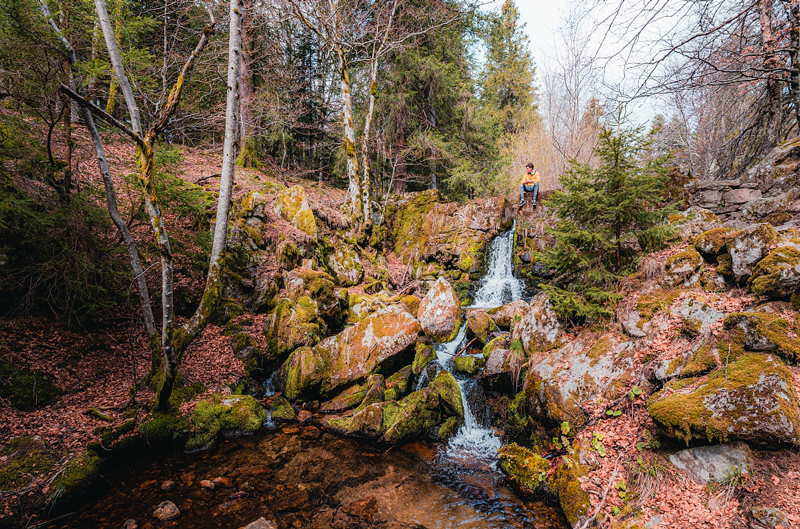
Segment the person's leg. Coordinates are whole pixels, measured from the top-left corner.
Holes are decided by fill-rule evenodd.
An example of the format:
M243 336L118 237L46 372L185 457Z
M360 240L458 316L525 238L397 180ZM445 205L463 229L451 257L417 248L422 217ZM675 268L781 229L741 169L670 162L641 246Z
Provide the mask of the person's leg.
M525 202L525 187L527 186L521 185L520 188L520 199L519 208L522 208Z
M534 184L533 189L533 199L532 203L535 208L537 201L539 189L539 184L538 182Z

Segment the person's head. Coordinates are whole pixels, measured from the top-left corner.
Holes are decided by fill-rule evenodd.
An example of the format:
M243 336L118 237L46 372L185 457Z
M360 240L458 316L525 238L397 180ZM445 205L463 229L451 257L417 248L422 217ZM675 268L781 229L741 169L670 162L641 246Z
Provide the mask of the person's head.
M533 173L535 169L534 164L531 162L530 162L526 164L526 169L529 173Z

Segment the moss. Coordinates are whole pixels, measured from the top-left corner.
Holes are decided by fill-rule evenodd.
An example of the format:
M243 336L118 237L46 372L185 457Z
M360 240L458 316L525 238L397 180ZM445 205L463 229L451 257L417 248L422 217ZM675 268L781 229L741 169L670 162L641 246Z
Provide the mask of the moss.
M576 527L580 520L588 514L590 505L589 494L581 488L579 478L586 474L586 469L579 462L579 454L576 447L576 453L572 456L565 457L561 464L557 467L548 480L548 487L550 491L557 495L560 506L567 520L571 526Z
M800 285L800 250L790 246L784 246L776 249L755 265L752 275L747 282L747 290L757 295L780 298L790 296Z
M674 290L656 289L654 291L642 294L637 303L636 308L641 317L638 325L640 326L653 319L656 313L660 310L666 311L685 290L678 289Z
M459 417L451 416L445 420L445 421L440 427L437 432L437 437L441 440L447 440L456 435L460 427L461 421Z
M731 277L733 276L732 259L729 253L718 256L718 265L716 269L717 273L726 276Z
M604 356L608 353L612 345L610 337L608 335L604 335L599 339L593 345L586 353L588 357L595 361Z
M454 372L464 374L473 378L482 369L486 362L485 358L479 358L472 356L462 356L453 359L453 368Z
M447 413L464 417L464 411L460 388L456 380L448 371L441 370L429 387L439 395L442 406L446 409Z
M104 413L94 406L90 411L90 415L100 420L113 423L114 419L113 415Z
M795 324L786 320L775 314L760 312L741 312L728 315L724 321L724 328L729 329L738 328L745 332L745 345L748 349L758 351L771 351L792 361L800 361L800 340L796 338Z
M406 311L413 315L416 319L417 316L421 300L416 296L411 295L407 295L400 298L400 303Z
M183 448L191 430L191 424L187 419L168 413L157 412L139 426L139 436L147 446L153 449L158 450L177 448Z
M273 399L271 407L271 416L273 420L288 421L294 420L296 416L295 412L291 405L285 398L279 396Z
M253 433L260 428L267 416L266 412L255 399L249 396L235 396L215 394L208 399L198 403L190 418L192 434L186 445L187 450L200 450L208 448L215 443L220 433Z
M397 400L403 397L409 392L413 375L412 366L406 366L385 380L385 385L384 400Z
M493 339L486 344L483 349L483 354L484 358L488 359L492 352L496 347L507 347L507 336L500 336ZM520 340L519 344L521 349L522 344Z
M693 239L692 242L697 251L715 258L723 252L728 242L728 229L720 227L705 232Z
M318 394L319 388L326 373L326 367L324 361L312 347L300 347L294 351L284 363L276 374L277 388L281 388L286 398L292 401L302 398L313 398Z
M28 411L47 404L60 394L61 390L48 375L38 370L34 371L19 367L8 361L0 360L0 396L8 400L14 408L24 411Z
M527 401L529 396L524 390L515 395L513 399L509 402L505 412L505 431L514 439L527 444L534 439L534 431L535 425L533 420L528 413Z
M434 348L430 345L422 343L416 343L415 356L412 366L412 370L415 375L420 375L425 366L432 361L437 359L438 356Z
M455 292L457 298L461 306L470 306L473 302L473 298L471 294L472 286L472 282L468 280L460 280L452 282L452 286Z
M304 188L300 185L296 185L279 193L275 200L275 210L286 220L294 225L295 227L313 237L317 236L317 225L312 211L307 202Z
M694 377L706 374L717 367L716 359L712 352L712 347L710 341L699 348L685 366L681 372L680 377Z
M508 476L516 483L528 491L537 491L545 481L550 467L549 462L534 452L515 443L511 443L502 447L498 452L498 462L501 469Z
M94 451L85 451L68 463L51 485L48 500L50 504L73 504L80 498L88 494L97 483L100 475L102 460Z
M233 299L225 298L214 304L210 305L214 307L209 315L208 320L209 324L224 326L230 321L244 314L244 308L239 302Z
M55 466L58 461L56 454L49 448L45 442L38 438L26 436L14 438L8 441L0 452L0 456L6 458L5 463L0 468L0 490L7 491L21 489L29 485L37 474L41 477L47 476Z
M790 422L795 433L800 428L795 391L789 389L793 396L794 406L784 405L769 407L763 404L763 397L769 392L785 391L793 386L791 373L783 365L766 355L745 353L727 364L725 368L716 370L703 382L692 391L696 379L682 379L671 382L661 391L653 395L648 402L648 412L661 430L671 436L683 439L688 444L692 438L704 438L711 442L727 442L733 439L757 440L748 433L756 422ZM761 387L766 383L777 383L785 389ZM721 414L715 406L725 407L725 412ZM793 400L787 395L786 402Z
M674 286L691 277L694 272L701 266L703 262L702 258L694 247L690 247L685 250L668 258L665 264L666 275L665 280Z

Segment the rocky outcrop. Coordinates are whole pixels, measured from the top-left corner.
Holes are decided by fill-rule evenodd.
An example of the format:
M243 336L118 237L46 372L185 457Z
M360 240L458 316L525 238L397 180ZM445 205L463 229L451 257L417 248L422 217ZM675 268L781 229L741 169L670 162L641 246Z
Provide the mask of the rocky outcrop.
M513 351L500 345L492 348L487 360L484 368L479 378L479 382L486 390L511 394L514 390L520 386L524 380L522 370L525 360L521 352Z
M306 233L312 237L316 237L317 233L317 227L315 218L306 198L305 190L301 185L297 185L279 192L275 200L274 206L274 210L276 214L280 215L298 229Z
M446 342L454 339L458 332L462 322L460 303L450 283L441 276L433 285L422 300L418 312L420 325L426 334L434 340L440 342Z
M682 439L688 443L694 439L712 442L723 442L739 440L754 444L770 446L796 444L800 441L800 412L791 373L775 356L753 353L744 353L724 367L713 372L705 379L699 380L690 378L672 381L649 399L648 408L651 417L665 435Z
M546 351L558 346L562 328L546 294L541 292L531 299L528 309L514 328L512 332L512 340L520 340L525 354L529 356L542 351Z
M731 261L731 267L733 275L737 281L743 281L750 277L756 264L769 254L771 245L777 243L777 234L775 230L770 224L764 223L745 228L733 238L728 244Z
M796 331L796 323L788 321L777 315L764 312L742 312L731 314L725 318L724 326L728 329L740 329L744 334L744 345L747 350L754 351L771 352L793 362L800 360L800 343Z
M776 298L789 297L800 289L800 250L792 246L787 245L775 249L755 266L747 285L748 290L756 295Z
M678 231L682 239L690 239L710 230L716 228L721 227L722 223L719 217L709 210L698 206L693 206L683 212L670 217L670 222Z
M693 246L686 249L670 257L665 264L665 273L663 281L668 287L675 287L682 284L688 286L694 284L699 278L699 270L703 262L702 258Z

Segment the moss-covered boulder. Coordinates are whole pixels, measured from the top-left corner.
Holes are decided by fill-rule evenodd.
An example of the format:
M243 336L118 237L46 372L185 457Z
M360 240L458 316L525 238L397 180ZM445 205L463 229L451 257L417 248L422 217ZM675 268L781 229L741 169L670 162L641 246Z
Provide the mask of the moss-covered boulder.
M508 331L517 322L521 320L528 308L528 303L523 300L515 300L503 306L487 310L489 315L500 329Z
M52 378L41 371L27 369L0 358L0 397L8 400L14 408L25 411L31 410L39 406L46 405L61 393L60 389L54 382Z
M482 351L484 358L489 359L494 349L499 348L509 348L509 334L505 334L495 338L491 340L483 347ZM521 342L519 342L520 348L521 350Z
M352 325L364 319L374 310L380 306L380 301L377 297L365 294L348 295L348 308L345 314L345 323Z
M406 295L401 297L400 302L401 305L404 309L415 317L418 317L419 308L422 301L416 296L412 295Z
M384 400L398 400L407 394L411 388L411 384L413 379L413 375L412 366L406 366L387 378L385 381Z
M359 284L362 280L364 276L364 270L358 255L353 248L345 243L337 243L327 258L328 264L341 285L346 286L351 286Z
M736 440L772 447L800 443L800 412L791 374L778 358L771 355L752 353L744 353L724 367L713 372L705 380L689 379L675 380L651 397L648 404L649 414L661 431L667 435L685 440L687 444L694 439L712 442L726 442Z
M309 206L304 188L300 184L290 188L280 191L275 199L274 208L275 213L281 216L298 229L313 237L317 236L317 225L313 212Z
M764 312L741 312L731 314L725 318L724 325L727 329L737 328L743 330L745 337L745 346L748 350L772 352L793 362L800 360L800 338L798 337L796 325L775 314Z
M190 418L192 433L186 444L186 449L190 451L206 449L213 445L221 434L226 435L238 435L254 433L259 429L267 417L266 411L253 397L244 395L233 396L233 395L214 394L208 399L200 401L197 405Z
M549 477L547 482L547 486L550 492L558 497L559 504L569 524L574 528L581 527L584 523L589 514L590 502L589 493L582 489L580 479L586 476L587 470L580 460L579 450L576 446L575 453L565 455Z
M91 493L99 485L102 460L96 452L86 450L72 459L50 485L48 495L48 501L51 505L55 505L55 510L60 511L77 502Z
M664 381L678 377L684 378L689 377L695 377L709 373L718 366L718 360L719 352L718 348L713 346L710 338L700 339L691 349L684 352L676 358L659 362L654 368L653 373L656 379L660 381Z
M441 440L447 440L455 436L458 432L462 422L460 417L452 416L447 418L437 431L437 437Z
M694 247L688 247L688 248L668 258L665 264L665 274L662 281L669 287L675 287L681 284L691 285L699 279L699 270L703 263L703 259Z
M357 407L364 399L366 392L366 384L364 385L354 385L347 388L331 399L320 406L320 412L327 414L339 413Z
M299 399L315 399L319 393L319 389L325 375L326 368L323 358L311 347L300 347L291 353L289 357L275 374L274 381L276 389L280 391L291 401Z
M368 377L364 387L364 398L359 406L356 410L361 410L372 404L384 401L384 376L380 374L373 374Z
M530 493L537 491L546 481L550 466L549 462L536 453L515 443L511 443L503 446L498 452L498 463L501 469L513 482L524 490Z
M777 232L769 223L762 223L742 230L728 245L731 259L731 269L736 281L743 281L750 277L756 264L769 254L770 246L777 242Z
M473 377L477 375L486 363L486 359L482 357L478 357L467 355L454 358L453 361L453 371L465 375L469 377Z
M419 391L414 392L399 401L387 401L371 404L348 418L336 418L329 421L329 426L348 435L362 435L375 438L380 437L384 442L399 443L423 436L434 431L449 417L463 418L463 406L459 387L452 375L446 371L441 371L429 386Z
M685 240L690 239L710 230L721 226L722 223L718 216L709 210L698 206L692 206L685 211L670 216L669 221L678 231L681 239Z
M519 339L526 355L530 356L538 352L550 350L559 345L562 332L562 327L555 312L552 307L548 297L545 293L539 293L531 300L528 308L522 318L514 327L512 331L512 342Z
M469 340L476 338L481 347L488 342L491 334L498 330L497 326L492 318L488 315L485 310L475 310L469 311L467 315L467 336Z
M281 396L277 396L272 400L270 408L270 415L273 420L282 421L293 421L296 417L296 412L288 400Z
M431 287L421 302L418 313L420 325L426 334L437 342L446 342L454 339L458 332L462 323L461 308L459 301L450 283L441 276Z
M718 311L698 300L687 298L683 302L678 310L682 323L682 330L684 334L690 337L695 337L712 325L724 317L724 314Z
M325 368L320 389L322 397L332 396L346 387L355 383L362 383L370 373L378 372L385 375L392 373L402 366L411 364L413 358L415 345L421 328L416 319L398 305L389 305L378 310L356 324L335 335L323 340L315 347L315 351L320 357Z
M613 334L606 334L593 343L582 340L576 340L556 351L551 352L528 369L523 389L529 397L528 408L535 416L557 423L565 421L576 427L584 423L587 418L579 403L586 401L596 401L599 397L606 401L612 401L623 395L630 387L638 382L639 376L634 343L622 340Z
M425 367L432 361L437 360L438 356L435 350L431 345L423 343L417 343L415 349L415 356L412 365L412 370L414 375L420 375Z
M716 258L727 250L728 234L728 229L721 227L717 227L703 233L692 240L692 243L698 252L711 259L716 260Z
M754 266L753 272L747 283L747 290L757 295L778 298L788 297L800 289L800 250L792 246L782 246L777 248Z

